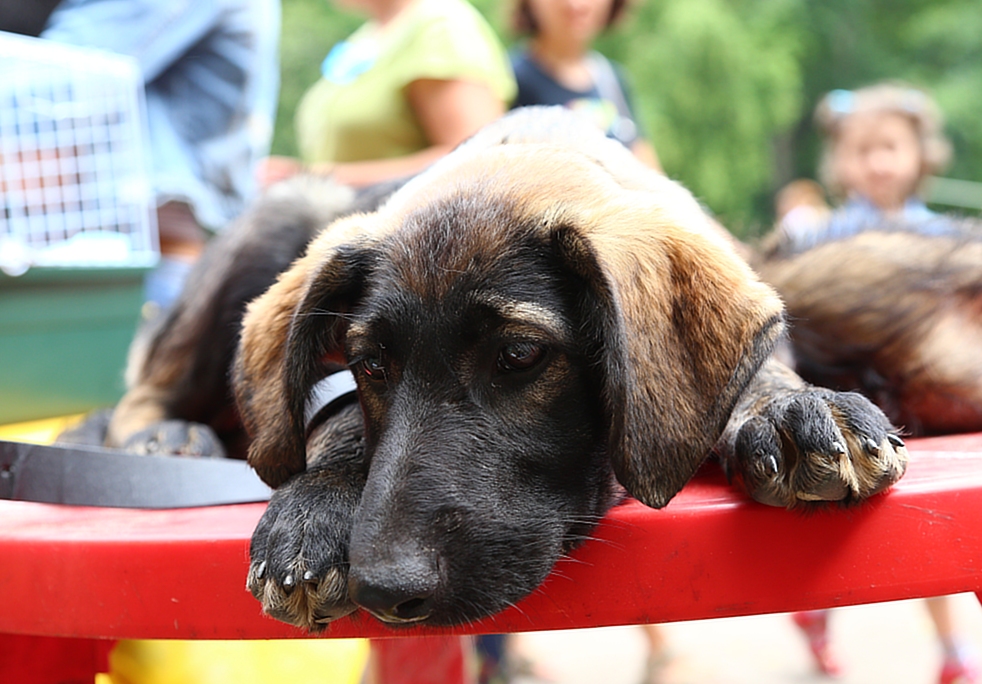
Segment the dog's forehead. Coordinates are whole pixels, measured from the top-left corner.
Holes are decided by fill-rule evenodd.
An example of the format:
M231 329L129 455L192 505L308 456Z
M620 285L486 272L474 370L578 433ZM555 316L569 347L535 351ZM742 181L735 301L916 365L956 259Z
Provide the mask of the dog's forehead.
M522 291L536 292L535 280L548 278L541 267L548 264L554 230L571 226L609 260L629 261L644 250L657 267L658 249L644 246L658 240L663 228L698 230L705 217L691 196L671 181L654 173L611 170L610 161L563 147L544 144L505 144L455 156L414 180L397 193L374 217L380 232L372 288L377 302L400 293L436 306L472 304L474 292L488 292L514 302L537 302L536 296L521 296Z
M447 193L399 216L401 223L378 243L378 255L366 297L350 330L360 335L383 321L425 328L429 325L477 326L492 319L500 325L536 328L561 339L569 334L561 308L548 233L542 231L536 216L529 215L513 197L485 192L475 194Z
M573 222L599 193L596 188L597 165L588 159L558 150L548 150L554 154L533 155L523 146L502 147L463 155L417 178L400 191L378 212L378 222L384 226L383 263L400 270L414 290L446 285L462 272L477 276L514 254L518 246L548 239L548 225L555 222L557 212L564 213Z
M547 235L537 228L535 220L524 214L512 199L481 194L468 195L457 193L435 199L400 217L400 224L380 242L375 280L381 288L410 292L425 300L441 301L462 291L472 296L477 292L500 293L509 288L509 282L517 278L520 259L528 260L529 254L546 250Z
M503 144L450 155L402 188L386 206L384 212L396 218L418 211L422 207L433 205L456 196L468 197L477 202L508 204L518 213L527 216L547 212L555 205L589 205L615 191L621 179L615 177L602 161L570 148L547 144Z

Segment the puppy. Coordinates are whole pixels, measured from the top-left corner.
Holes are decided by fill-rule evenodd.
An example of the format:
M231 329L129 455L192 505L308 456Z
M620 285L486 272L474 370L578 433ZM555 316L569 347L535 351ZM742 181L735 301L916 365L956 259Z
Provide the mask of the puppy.
M485 131L427 173L406 185L375 213L352 216L330 226L266 294L249 306L235 370L237 400L252 441L248 458L265 480L281 488L255 535L249 585L271 614L311 628L361 606L388 623L454 624L480 618L516 602L540 584L559 556L573 547L618 497L615 481L648 505L664 507L716 446L739 481L758 499L781 505L814 500L857 501L895 481L904 470L905 453L881 413L861 397L809 388L767 358L783 330L782 304L714 230L691 197L675 184L642 168L624 151L557 112L523 112ZM312 390L323 377L344 366L354 373L359 399L317 427L306 422Z
M273 617L314 630L361 607L386 623L450 625L476 620L513 604L538 587L560 557L586 537L604 513L627 493L656 508L666 505L712 452L718 456L736 483L761 502L782 506L859 502L894 483L906 469L906 450L883 413L861 396L811 387L770 356L785 329L782 301L736 254L730 237L715 229L686 190L643 167L625 150L564 110L532 109L511 114L402 187L374 211L350 213L321 230L304 254L247 308L232 374L239 416L248 434L248 459L263 479L277 489L253 537L248 586ZM110 439L132 446L154 440L180 450L195 437L163 433L158 426L176 415L194 383L195 358L207 344L197 340L178 364L142 354L135 385L114 416ZM282 230L277 224L316 226L308 188L275 210L243 218L251 244L266 244ZM246 289L231 283L250 274L229 256L227 270L210 274L211 282L227 284L189 293L188 299ZM215 306L183 303L166 330L190 330L197 311ZM321 391L348 383L356 390L350 394ZM142 349L166 349L160 339Z

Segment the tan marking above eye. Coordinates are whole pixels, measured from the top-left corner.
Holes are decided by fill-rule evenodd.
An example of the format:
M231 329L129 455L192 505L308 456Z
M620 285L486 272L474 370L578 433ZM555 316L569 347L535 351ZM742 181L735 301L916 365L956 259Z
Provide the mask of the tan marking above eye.
M561 339L566 338L569 333L569 327L563 315L559 312L535 302L508 299L500 295L483 293L474 297L476 303L483 304L495 310L502 318L511 323L543 331L554 338Z

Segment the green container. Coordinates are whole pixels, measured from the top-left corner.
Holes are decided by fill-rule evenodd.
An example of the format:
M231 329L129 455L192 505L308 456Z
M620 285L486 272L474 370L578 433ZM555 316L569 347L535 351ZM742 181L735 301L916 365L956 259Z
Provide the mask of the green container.
M143 302L143 280L147 268L33 268L21 277L11 277L0 273L0 424L71 414L112 405L122 396L124 389L123 375L128 348L135 332Z

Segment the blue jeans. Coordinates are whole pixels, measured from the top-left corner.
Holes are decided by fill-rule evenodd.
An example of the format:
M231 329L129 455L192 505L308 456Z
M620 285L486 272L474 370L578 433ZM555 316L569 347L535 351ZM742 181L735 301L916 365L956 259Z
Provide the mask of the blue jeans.
M199 224L211 230L220 230L242 210L255 191L254 163L269 152L278 94L278 52L280 21L280 0L63 0L50 18L40 37L71 44L99 48L135 57L145 82L153 184L159 205L171 200L189 203Z

